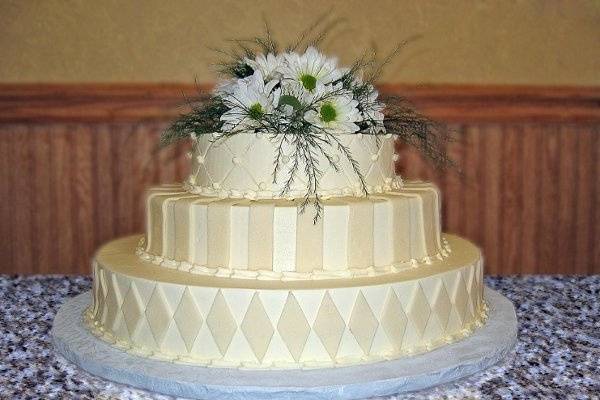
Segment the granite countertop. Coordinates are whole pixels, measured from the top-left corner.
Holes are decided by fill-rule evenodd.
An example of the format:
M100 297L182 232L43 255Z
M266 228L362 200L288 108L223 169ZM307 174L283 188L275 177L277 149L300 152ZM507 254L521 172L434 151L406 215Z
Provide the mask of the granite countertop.
M534 399L560 398L569 399L600 399L600 275L588 277L553 276L511 277L486 277L486 283L506 296L515 304L519 323L518 343L514 355L503 364L449 385L397 398L420 399L460 399L464 398L507 399L513 398ZM171 397L151 394L93 377L79 370L54 353L49 338L49 332L56 312L65 299L90 289L90 277L43 276L23 277L0 275L0 399L170 399Z

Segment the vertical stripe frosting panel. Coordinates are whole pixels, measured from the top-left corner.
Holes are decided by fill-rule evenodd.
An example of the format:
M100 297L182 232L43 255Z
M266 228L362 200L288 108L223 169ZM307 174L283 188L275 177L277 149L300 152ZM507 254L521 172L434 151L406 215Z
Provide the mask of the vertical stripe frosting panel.
M290 206L279 203L275 205L274 213L273 236L273 271L294 271L296 268L296 233L297 229L296 225L298 213L295 205Z
M174 196L165 198L162 206L163 214L163 239L162 237L163 244L162 253L164 257L171 259L174 257L174 249L176 245L176 223L174 213L174 206L178 197Z
M435 194L433 190L423 190L421 193L424 219L423 220L424 241L426 249L427 255L433 255L439 252L436 239L435 208Z
M248 252L249 242L249 211L250 207L248 201L240 201L239 203L232 205L230 227L231 234L230 259L230 267L237 269L247 269L249 258Z
M392 217L393 223L394 251L394 262L408 262L411 258L411 221L409 199L401 195L395 195L390 198L393 208L393 213Z
M324 205L323 220L323 269L333 271L346 269L348 256L348 238L349 216L349 208L348 204L337 200L328 202Z
M145 250L150 253L152 253L155 239L155 234L156 224L154 220L154 216L153 212L152 201L155 194L152 190L147 192L146 199L146 210L145 208L146 216L146 237Z
M422 255L419 257L422 258L428 255L433 255L438 253L441 247L440 245L439 208L438 192L433 185L426 183L414 183L405 187L404 191L408 194L418 197L421 209L421 217L420 221L422 234Z
M162 255L163 245L163 213L162 204L164 200L182 193L184 193L180 186L166 185L165 186L153 188L147 191L146 204L146 233L146 251L151 254Z
M187 193L172 195L165 197L162 207L163 211L163 223L164 227L163 232L163 247L162 254L167 258L172 259L176 258L175 255L176 249L181 246L186 246L188 238L187 235L187 211L184 207L185 220L178 219L176 215L176 205L186 198L192 197L194 196ZM180 204L178 208L182 208Z
M208 262L208 206L209 202L203 201L203 199L198 199L191 205L190 214L190 250L191 262L197 265L206 266Z
M189 253L191 236L190 214L192 202L197 198L188 196L180 199L174 203L175 232L174 259L178 261L190 261Z
M348 268L359 268L363 269L373 266L373 203L370 201L354 201L350 203L348 253Z
M166 195L156 195L151 197L149 201L150 205L150 225L149 233L151 237L148 249L149 253L162 256L163 246L163 239L164 215L162 207Z
M438 250L441 250L441 232L442 228L441 223L441 194L438 188L434 185L430 185L430 189L432 192L434 197L432 207L433 205L433 209L431 212L433 220L433 228L434 240L436 244Z
M420 260L426 256L423 225L424 221L423 210L423 205L421 196L406 192L406 194L410 207L410 231L411 253L411 258L413 259Z
M298 214L297 219L296 250L296 271L301 272L309 272L315 270L321 270L323 266L323 217L314 224L312 211L309 207L304 213Z
M230 236L231 201L226 201L220 200L208 204L208 228L207 232L208 242L208 249L207 266L213 268L229 266Z
M441 232L442 228L441 223L441 195L439 189L434 184L426 182L414 182L406 186L406 191L420 190L421 192L425 192L431 195L432 200L430 204L431 209L427 210L427 214L431 216L431 228L432 240L439 250L441 247Z
M249 230L248 269L253 270L263 269L272 270L273 264L273 220L274 208L273 203L257 201L259 202L252 202L250 207L249 222Z
M390 216L392 213L392 204L384 198L378 198L374 196L371 196L372 201L374 201L374 214L373 233L374 243L373 247L374 261L374 267L383 267L391 264L393 259L393 245L392 222Z

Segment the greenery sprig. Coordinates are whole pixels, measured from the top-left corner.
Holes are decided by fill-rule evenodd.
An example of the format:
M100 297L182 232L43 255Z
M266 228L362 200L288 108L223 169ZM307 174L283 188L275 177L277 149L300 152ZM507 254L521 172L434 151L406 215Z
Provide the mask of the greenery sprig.
M328 166L339 172L339 166L330 153L334 148L348 161L357 177L364 195L368 195L365 179L349 148L339 140L339 133L359 133L378 136L392 134L418 149L439 167L446 167L452 164L445 151L450 135L445 127L420 114L403 98L398 96L388 97L385 105L379 99L374 84L384 68L413 37L400 44L380 62L375 51L361 57L348 68L338 68L335 60L322 55L315 48L335 25L336 21L328 23L326 18L320 18L282 51L266 24L264 35L245 40L234 40L232 50L217 50L225 59L218 64L219 73L225 78L211 94L190 100L191 112L180 116L161 135L160 146L167 146L180 140L207 134L218 133L216 141L243 132L267 134L276 145L272 178L274 183L282 180L282 197L291 190L302 168L308 183L301 207L302 212L310 203L315 207L315 223L322 214L319 182L324 170L318 161L324 159ZM283 170L284 149L292 148L287 171Z

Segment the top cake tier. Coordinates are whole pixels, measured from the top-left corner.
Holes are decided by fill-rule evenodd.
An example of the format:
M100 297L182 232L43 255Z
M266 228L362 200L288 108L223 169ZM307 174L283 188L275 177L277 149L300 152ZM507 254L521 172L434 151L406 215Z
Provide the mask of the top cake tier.
M202 135L195 141L192 157L192 172L186 183L187 190L196 194L233 198L263 199L286 198L299 198L305 196L307 189L307 177L303 163L298 164L296 179L282 197L284 185L293 162L294 146L285 142L281 145L280 173L276 180L273 179L273 171L282 137L273 138L265 134L241 133L225 138L219 138L215 135ZM369 193L383 193L400 187L400 180L395 174L394 164L395 159L392 135L379 136L356 134L340 134L335 137L348 149L353 159L357 162ZM323 197L363 195L360 179L350 162L336 145L325 144L324 149L338 168L338 172L322 154L315 154L315 159L322 174L318 182L318 194Z

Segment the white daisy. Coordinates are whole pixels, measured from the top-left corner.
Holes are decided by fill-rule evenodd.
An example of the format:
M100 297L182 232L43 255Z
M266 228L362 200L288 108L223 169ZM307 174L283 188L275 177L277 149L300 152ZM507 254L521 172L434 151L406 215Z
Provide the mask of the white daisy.
M317 102L314 109L305 113L304 119L330 134L349 133L357 132L360 128L354 123L362 120L359 110L357 108L358 102L352 98L352 94L348 92L342 92L338 86L327 85L317 87L318 97L324 99Z
M225 105L229 108L220 118L223 123L222 130L226 132L241 131L255 128L260 126L261 119L264 115L273 111L279 102L280 93L280 89L273 90L279 81L270 81L266 83L260 71L255 71L253 75L236 81L236 85L231 94L224 96L223 100Z
M284 79L291 79L300 82L307 91L314 92L319 84L324 85L332 83L341 78L347 70L337 68L337 58L327 58L313 47L309 47L304 54L300 55L296 53L287 53L283 55L285 62L282 66L282 71Z
M244 61L255 71L260 71L265 80L270 81L270 80L281 79L281 74L280 69L284 58L280 55L276 55L269 53L265 56L264 54L260 54L253 60L245 57Z

